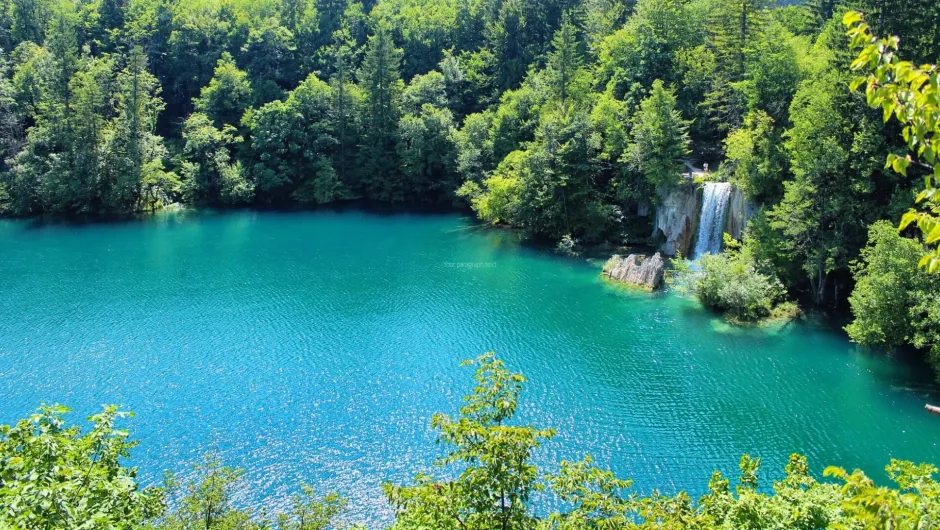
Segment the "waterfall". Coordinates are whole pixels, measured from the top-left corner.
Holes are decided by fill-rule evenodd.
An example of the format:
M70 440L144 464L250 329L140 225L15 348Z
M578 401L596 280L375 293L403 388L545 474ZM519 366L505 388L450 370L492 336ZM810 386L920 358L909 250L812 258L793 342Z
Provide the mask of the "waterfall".
M731 183L715 182L717 183L706 183L704 190L697 240L692 258L697 259L706 254L715 254L720 252L722 243L725 224L725 217L732 189Z

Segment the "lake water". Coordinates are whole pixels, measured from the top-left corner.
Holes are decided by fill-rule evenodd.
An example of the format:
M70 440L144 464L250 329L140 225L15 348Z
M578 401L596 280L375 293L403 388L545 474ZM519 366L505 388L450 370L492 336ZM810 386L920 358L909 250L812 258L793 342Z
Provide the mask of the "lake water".
M376 215L357 211L289 213L181 211L130 222L77 225L0 221L0 424L28 415L42 402L72 406L77 422L106 403L122 404L138 414L128 425L141 444L132 457L146 483L158 481L163 470L183 471L206 451L217 451L228 464L249 468L243 502L259 505L269 495L294 492L301 481L350 496L354 519L375 524L389 521L379 483L406 481L441 455L428 424L434 411L455 412L472 383L472 370L457 365L490 349L530 379L519 410L523 421L556 428L560 435L537 454L541 463L590 455L620 476L635 478L637 489L702 493L713 469L736 477L739 457L745 451L763 457L765 479L780 477L789 452L803 452L817 473L826 465L862 468L881 480L890 457L940 463L940 419L926 414L922 406L936 394L924 365L856 349L841 333L801 322L771 329L734 329L692 302L667 293L653 295L617 288L599 279L600 264L562 258L520 246L511 233L476 229L470 219L454 215Z

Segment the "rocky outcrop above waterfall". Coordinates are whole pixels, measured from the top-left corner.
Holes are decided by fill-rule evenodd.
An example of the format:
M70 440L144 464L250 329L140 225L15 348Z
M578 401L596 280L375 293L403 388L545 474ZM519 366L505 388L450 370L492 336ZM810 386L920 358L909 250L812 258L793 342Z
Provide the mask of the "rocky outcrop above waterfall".
M740 240L743 236L744 229L748 220L756 213L756 205L748 199L746 193L738 187L735 187L730 198L729 212L727 218L727 225L725 231L734 238Z
M614 280L651 290L657 289L663 283L665 261L659 252L652 257L636 254L631 254L625 258L619 255L615 255L608 260L604 267L602 274Z
M679 253L688 257L691 244L696 232L700 206L699 193L696 185L690 184L684 184L661 199L661 203L657 207L656 216L652 238L666 238L661 247L662 253L668 256L673 256Z

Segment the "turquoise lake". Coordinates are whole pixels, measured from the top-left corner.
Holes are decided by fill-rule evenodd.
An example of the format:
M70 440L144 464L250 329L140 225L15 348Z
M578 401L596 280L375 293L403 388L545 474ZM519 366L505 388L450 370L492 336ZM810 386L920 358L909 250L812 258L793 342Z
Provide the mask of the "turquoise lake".
M77 423L106 403L121 404L138 414L127 424L140 444L132 457L145 483L158 482L164 469L183 472L207 451L217 451L226 463L248 468L244 503L258 505L269 495L294 492L301 481L351 497L352 519L378 525L390 519L379 487L382 481L406 482L442 453L428 424L434 411L455 412L472 384L472 370L458 364L491 349L530 379L520 407L521 421L557 428L559 435L537 454L541 463L592 455L598 464L634 481L638 490L702 494L713 469L735 476L742 452L762 457L765 485L780 475L790 452L805 453L817 474L827 465L862 468L881 481L889 458L940 463L940 419L924 413L923 405L939 396L928 368L910 359L861 350L832 328L801 322L765 329L731 327L693 302L668 293L648 294L619 288L599 279L600 263L560 257L521 245L510 232L482 230L460 215L376 214L354 211L279 213L244 211L228 213L178 211L123 223L48 224L26 221L0 221L0 424L16 421L44 402L70 405Z

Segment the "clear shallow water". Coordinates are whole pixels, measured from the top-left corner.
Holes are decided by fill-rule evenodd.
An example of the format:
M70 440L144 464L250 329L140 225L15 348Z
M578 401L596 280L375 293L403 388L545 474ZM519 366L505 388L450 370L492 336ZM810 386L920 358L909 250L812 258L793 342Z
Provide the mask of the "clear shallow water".
M668 295L651 295L615 288L598 278L599 265L564 259L520 247L508 233L476 230L467 219L452 215L373 215L360 212L262 213L176 212L129 223L43 226L21 221L0 221L0 423L10 423L46 401L72 406L76 422L106 403L120 403L137 412L129 427L140 442L133 459L146 482L158 481L163 469L183 470L208 450L218 451L227 463L249 468L245 503L259 503L266 495L293 492L301 480L351 496L354 518L376 524L389 520L380 491L381 480L406 481L441 453L428 426L433 411L455 412L472 382L470 369L457 367L460 361L493 349L530 380L520 411L523 420L557 428L560 435L538 455L542 463L589 454L621 476L635 478L637 489L702 493L714 468L736 477L738 459L744 451L763 457L765 477L778 478L790 451L806 453L815 472L830 464L862 468L878 478L891 457L940 463L940 421L921 409L934 390L924 366L858 350L839 333L800 323L773 330L731 328L690 302Z

